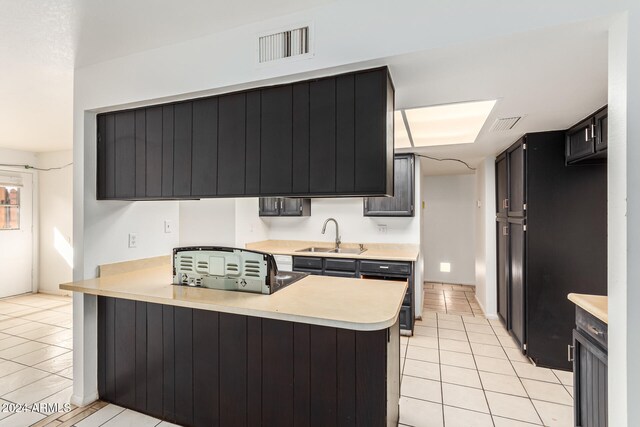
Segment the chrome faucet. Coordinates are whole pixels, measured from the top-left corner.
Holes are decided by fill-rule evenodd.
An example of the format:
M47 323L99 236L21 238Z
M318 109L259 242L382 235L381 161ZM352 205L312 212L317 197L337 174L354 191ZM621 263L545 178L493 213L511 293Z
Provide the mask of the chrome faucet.
M322 230L322 234L325 234L327 225L331 220L335 223L336 231L335 245L336 249L339 249L341 242L339 234L339 227L337 221L333 218L328 218L324 223Z

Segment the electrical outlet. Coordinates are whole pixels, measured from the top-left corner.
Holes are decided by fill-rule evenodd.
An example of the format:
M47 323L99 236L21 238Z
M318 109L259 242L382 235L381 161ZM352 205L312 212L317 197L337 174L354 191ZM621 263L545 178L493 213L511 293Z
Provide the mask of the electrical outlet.
M378 224L378 231L379 233L386 234L387 232L387 225L385 224Z
M168 220L165 220L164 223L164 232L167 233L172 233L173 230L172 221Z
M136 248L137 246L137 233L129 233L128 238L128 247L131 248Z

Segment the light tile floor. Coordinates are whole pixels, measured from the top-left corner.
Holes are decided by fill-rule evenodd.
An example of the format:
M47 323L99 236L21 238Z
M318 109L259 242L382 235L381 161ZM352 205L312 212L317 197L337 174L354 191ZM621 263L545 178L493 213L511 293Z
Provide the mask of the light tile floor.
M522 355L499 321L485 319L473 295L474 287L429 283L425 287L425 307L422 320L416 322L414 337L401 337L401 376L400 425L419 427L465 427L572 426L573 417L571 373L535 367ZM71 392L72 367L71 312L71 298L37 294L0 300L0 404L68 403ZM80 427L103 426L147 426L168 427L172 424L111 404L98 402L83 408L72 407L70 412L50 412L52 408L41 404L36 412L0 412L0 426L76 426Z

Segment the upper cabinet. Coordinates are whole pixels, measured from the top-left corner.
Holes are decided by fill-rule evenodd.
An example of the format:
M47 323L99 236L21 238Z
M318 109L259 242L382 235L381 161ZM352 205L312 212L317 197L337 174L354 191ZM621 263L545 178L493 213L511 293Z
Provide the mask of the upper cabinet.
M104 113L97 116L97 198L133 200L152 199L179 199L250 196L322 197L345 196L382 196L393 194L393 127L394 89L387 68L383 67L318 79L124 111Z
M566 164L591 163L597 163L606 161L607 137L608 128L607 113L607 108L606 106L580 122L571 128L566 133Z
M259 216L298 216L310 216L311 212L311 204L310 199L292 198L265 197L259 199Z
M395 156L394 165L394 197L369 197L364 199L364 216L391 217L401 217L414 216L414 181L415 177L414 154L399 154Z

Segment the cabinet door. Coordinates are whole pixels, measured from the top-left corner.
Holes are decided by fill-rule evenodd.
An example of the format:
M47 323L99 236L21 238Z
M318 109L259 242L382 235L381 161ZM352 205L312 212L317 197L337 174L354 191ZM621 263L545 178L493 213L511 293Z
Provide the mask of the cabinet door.
M193 150L192 157L192 196L211 196L216 195L217 181L218 149L218 98L209 98L207 99L197 100L193 102L193 139L192 146Z
M135 110L135 197L138 199L144 199L146 195L146 113L146 109Z
M526 154L525 147L526 139L522 138L507 151L508 167L508 195L507 207L509 216L523 217L525 214L526 192Z
M259 216L280 216L280 198L274 197L269 197L265 198L259 198Z
M393 136L393 89L389 83L386 69L357 73L355 77L354 117L355 123L355 152L354 173L355 177L354 192L359 193L371 192L387 194L393 187L387 186L387 182L393 178L392 170ZM390 124L391 130L389 135L388 128Z
M508 283L509 251L508 247L509 241L509 222L505 219L498 219L497 224L497 269L498 299L497 304L498 310L498 314L508 330L510 328L509 317L509 304Z
M246 96L243 92L219 97L218 134L218 180L217 195L243 195L245 191L245 106L245 100Z
M605 109L596 114L594 119L595 123L596 138L595 143L596 151L598 152L603 151L607 149L608 141L608 110L606 107Z
M526 277L525 273L526 265L524 220L510 220L509 221L509 250L510 254L509 261L508 289L510 314L510 329L511 333L522 349L526 343L526 306L525 302L526 290Z
M355 93L354 89L355 79L353 74L336 77L336 157L337 161L336 166L336 191L341 192L354 192L354 177L355 146L354 97Z
M508 194L508 170L506 153L504 153L498 157L496 161L496 212L498 217L506 217L508 214L507 204Z
M309 191L313 194L326 194L335 192L336 184L336 93L335 85L336 80L328 78L310 82L309 87L310 120L309 129Z
M193 102L177 103L174 108L174 153L173 176L173 197L187 197L191 195L192 170L192 129L193 119L192 112Z
M364 199L364 216L383 216L390 217L397 216L399 217L414 216L414 155L396 155L394 162L394 197L372 197Z
M292 189L292 85L280 86L261 90L261 138L260 189L262 194L283 195L291 193Z
M608 392L608 375L607 371L608 361L607 353L599 346L595 344L579 331L573 330L574 356L573 367L574 375L574 397L575 425L582 427L606 427L608 422L607 414Z
M310 199L292 198L282 198L280 204L281 209L279 214L282 216L308 216L309 214L307 207L310 203Z
M589 118L578 124L566 132L566 156L567 164L593 154L595 151L595 147L594 143L595 137L595 126L592 118Z
M309 193L309 175L310 163L309 159L310 139L309 129L310 121L310 106L309 99L310 95L309 82L294 84L292 89L293 93L293 127L292 131L293 143L293 178L292 189L293 193L302 194Z
M97 116L97 199L109 199L115 197L115 120L113 114L105 114Z
M174 177L173 173L174 163L174 105L166 105L162 107L162 191L162 197L173 197L173 189Z

